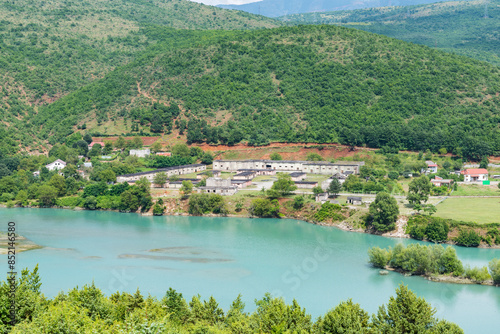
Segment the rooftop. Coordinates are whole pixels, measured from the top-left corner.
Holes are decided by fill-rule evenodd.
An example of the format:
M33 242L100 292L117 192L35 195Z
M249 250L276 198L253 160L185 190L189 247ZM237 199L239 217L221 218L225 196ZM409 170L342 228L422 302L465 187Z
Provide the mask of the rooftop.
M170 167L162 168L151 171L142 172L134 173L130 174L118 175L118 177L127 177L145 175L168 171L181 169L188 168L192 168L204 166L206 166L202 164L193 164L189 165L186 165Z

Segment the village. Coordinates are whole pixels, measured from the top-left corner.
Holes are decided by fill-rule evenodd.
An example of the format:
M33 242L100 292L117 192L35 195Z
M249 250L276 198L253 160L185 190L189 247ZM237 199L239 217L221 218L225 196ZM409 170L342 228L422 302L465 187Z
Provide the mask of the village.
M470 202L488 207L495 196L500 196L495 190L500 179L500 171L495 168L485 169L475 165L465 165L459 169L450 168L446 163L427 160L418 168L393 176L370 174L374 167L369 167L365 161L344 160L328 161L258 159L230 159L218 158L210 164L197 163L161 168L147 169L133 173L117 175L109 184L118 184L125 183L132 185L144 178L149 182L153 198L160 199L179 198L187 184L193 193L217 194L246 203L253 197L271 189L279 174L286 174L295 186L291 197L306 196L308 201L320 204L327 203L346 205L364 212L374 200L382 182L395 181L389 188L391 195L398 200L401 214L412 214L413 210L408 204L405 193L408 189L409 181L420 175L428 175L434 191L427 204L437 205L438 211L446 207L444 217L455 218L454 214L447 217L448 211L454 211L455 204L447 205L456 201L461 207L465 198ZM150 148L128 149L128 155L140 160L158 156L171 157L173 153L157 150L153 152ZM77 173L83 178L88 178L92 170L92 162L88 159L78 166ZM59 159L45 166L49 171L63 170L67 163ZM340 184L341 190L334 194L328 191L333 179ZM351 175L351 180L364 182L364 186L350 187L344 185ZM113 154L99 156L101 162L109 162ZM96 144L105 147L103 142L91 142L89 150ZM178 209L171 208L166 214L179 213ZM34 171L34 175L39 176L41 171ZM370 183L379 185L370 188Z

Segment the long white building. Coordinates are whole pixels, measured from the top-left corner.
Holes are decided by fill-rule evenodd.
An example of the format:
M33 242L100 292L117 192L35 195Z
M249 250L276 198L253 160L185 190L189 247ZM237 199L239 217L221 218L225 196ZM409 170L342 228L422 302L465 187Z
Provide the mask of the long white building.
M230 172L235 172L242 169L270 169L285 172L298 172L296 171L312 174L318 174L331 175L338 173L352 172L354 174L359 174L360 168L366 163L362 162L344 162L332 163L328 162L300 161L272 160L213 160L213 170L225 171Z
M163 172L169 177L176 175L190 174L206 170L206 165L202 164L190 164L192 165L187 165L171 167L158 169L153 171L142 172L131 174L121 175L117 176L117 182L127 182L131 181L133 182L137 181L143 177L147 178L151 183L158 172Z

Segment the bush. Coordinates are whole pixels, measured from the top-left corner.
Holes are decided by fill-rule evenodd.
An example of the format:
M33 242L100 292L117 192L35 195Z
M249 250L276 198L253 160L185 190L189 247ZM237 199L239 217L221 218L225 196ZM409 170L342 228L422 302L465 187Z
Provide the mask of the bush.
M3 202L7 202L13 200L15 198L13 194L9 193L2 193L2 195L0 197L0 201Z
M299 210L304 206L304 202L305 202L304 196L296 196L294 200L292 205L295 210Z
M325 202L321 207L319 211L315 213L314 218L314 220L319 221L324 221L328 219L332 219L332 221L339 221L344 219L344 217L340 212L342 208L339 204L334 204L327 202Z
M500 284L500 259L494 259L489 262L489 272L495 284Z
M393 180L395 180L399 178L399 173L395 171L392 171L388 173L388 177Z
M90 196L86 198L85 199L83 203L83 207L89 210L95 210L97 207L97 200L95 196Z
M473 230L461 230L458 237L455 238L456 243L461 246L470 247L475 247L479 246L481 239L481 238L478 233Z
M81 198L79 197L64 197L56 199L56 205L58 206L65 207L69 207L73 208L78 206L81 205Z
M163 215L163 213L165 208L157 203L156 203L153 208L153 215L157 216L162 215Z
M369 258L369 263L371 263L374 267L381 268L385 268L389 262L392 256L390 248L389 249L389 250L378 248L380 247L373 247L368 250Z
M448 239L448 235L449 229L448 224L443 220L435 220L430 223L426 226L425 232L427 239L434 242L443 242L447 240Z
M196 215L200 215L212 212L216 214L227 214L227 211L224 199L221 195L217 194L193 194L189 200L188 207L189 205L188 212L191 214Z
M477 268L478 267L470 268L468 265L465 269L465 277L466 277L478 283L482 283L486 281L491 278L490 274L488 273L488 269L487 267Z
M248 210L250 214L254 216L271 218L272 217L279 217L279 202L276 200L272 200L264 198L258 198L253 200Z

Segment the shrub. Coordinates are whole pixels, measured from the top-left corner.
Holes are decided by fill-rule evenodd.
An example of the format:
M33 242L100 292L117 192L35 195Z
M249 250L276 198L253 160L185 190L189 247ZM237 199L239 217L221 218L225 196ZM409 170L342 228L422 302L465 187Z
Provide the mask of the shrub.
M315 213L314 218L317 221L324 221L328 219L332 219L332 221L337 221L345 219L343 215L339 213L341 211L342 207L338 204L334 204L327 202L325 202L321 207L319 211Z
M427 239L434 242L442 242L447 241L449 228L447 223L443 220L435 220L430 223L426 226L425 232Z
M465 271L465 277L466 277L478 283L482 283L487 280L491 278L490 274L488 273L488 269L487 267L477 268L479 267L470 268L470 266L466 266Z
M455 238L456 243L459 245L467 247L475 247L479 246L481 239L481 238L478 233L477 233L473 230L461 230L458 237Z
M496 284L500 284L500 259L494 259L489 262L489 271L494 283Z
M381 268L385 268L389 262L391 258L392 254L391 255L391 250L382 249L378 247L373 247L368 250L369 258L369 263L371 263L374 267Z
M165 208L157 203L156 203L153 208L153 215L157 216L162 215L163 215L163 213Z
M292 205L295 210L299 210L300 209L304 206L304 202L305 202L304 196L296 196L294 200Z
M57 206L66 207L75 207L81 205L81 198L79 197L64 197L56 199L56 204Z
M278 217L279 209L279 204L277 200L272 200L264 198L258 198L253 200L248 210L251 215L261 217Z

